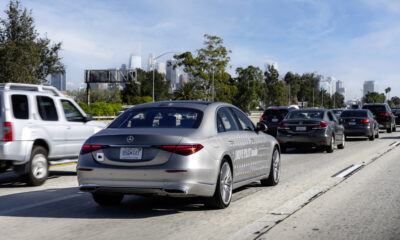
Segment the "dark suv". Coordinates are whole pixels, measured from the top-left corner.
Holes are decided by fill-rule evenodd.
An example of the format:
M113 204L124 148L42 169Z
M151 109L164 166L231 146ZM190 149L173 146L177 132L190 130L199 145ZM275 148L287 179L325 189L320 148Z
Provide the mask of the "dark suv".
M388 133L391 133L392 131L396 131L396 128L395 117L387 103L375 103L373 104L365 104L363 105L363 109L369 109L374 115L376 119L379 124L379 128L382 129L386 129Z
M267 133L273 136L276 136L277 132L277 128L278 124L285 118L285 116L291 111L296 109L292 107L269 107L268 109L264 111L263 115L260 118L260 122L264 123L268 128L266 132Z

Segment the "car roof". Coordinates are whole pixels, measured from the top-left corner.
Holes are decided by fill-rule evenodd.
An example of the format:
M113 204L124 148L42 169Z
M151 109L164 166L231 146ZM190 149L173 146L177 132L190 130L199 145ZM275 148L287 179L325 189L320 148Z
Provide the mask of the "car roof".
M181 100L177 101L165 101L146 103L140 104L132 107L136 109L141 108L164 107L178 107L191 108L201 110L203 110L212 105L217 106L221 105L224 106L234 106L232 105L227 103L221 102L199 101L187 100Z

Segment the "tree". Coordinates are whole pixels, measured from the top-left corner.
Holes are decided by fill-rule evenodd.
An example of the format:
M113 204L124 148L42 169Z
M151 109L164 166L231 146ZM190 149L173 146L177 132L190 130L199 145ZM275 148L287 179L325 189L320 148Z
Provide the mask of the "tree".
M384 103L386 98L384 94L383 93L373 92L368 92L363 98L363 102L366 103Z
M288 90L290 94L289 105L298 103L298 100L297 95L300 90L300 75L296 73L296 74L291 73L293 72L287 72L284 78L284 82L285 80L287 87L288 85Z
M61 49L61 43L51 44L50 40L46 37L40 38L35 28L32 16L32 12L22 7L19 2L11 0L5 13L7 18L0 20L0 82L13 82L38 84L44 82L49 74L59 72L65 72L64 66L58 54Z
M240 67L235 70L238 76L235 83L237 87L237 92L235 96L232 100L233 104L244 110L254 109L259 106L259 100L262 100L264 91L263 82L263 74L260 68L249 65L247 68L242 68Z
M341 108L345 107L344 98L345 97L341 94L337 92L334 94L333 94L331 98L334 105L333 104L333 108Z
M282 93L277 91L285 90L282 84L283 83L279 83L279 73L275 68L273 65L268 65L267 70L264 74L265 88L265 102L266 106L277 105L282 105L277 103L282 101L278 100L278 95L282 95ZM286 106L287 100L285 104Z
M388 97L388 94L391 90L391 88L389 87L385 89L386 99L390 99Z
M199 90L198 87L195 82L187 82L189 83L184 83L182 87L178 89L174 92L174 99L177 100L196 100L200 99L204 97L202 90Z
M205 100L211 100L213 90L217 91L217 89L224 89L227 81L230 79L226 77L225 69L226 69L231 58L227 55L232 52L223 46L223 39L217 36L205 34L204 47L197 50L196 56L190 52L186 52L179 55L175 55L174 58L177 59L177 66L183 66L185 72L191 74L200 87L201 85L205 94ZM214 100L220 100L217 94ZM214 90L213 87L213 79L214 81Z
M396 96L395 96L391 98L392 107L400 107L400 98Z

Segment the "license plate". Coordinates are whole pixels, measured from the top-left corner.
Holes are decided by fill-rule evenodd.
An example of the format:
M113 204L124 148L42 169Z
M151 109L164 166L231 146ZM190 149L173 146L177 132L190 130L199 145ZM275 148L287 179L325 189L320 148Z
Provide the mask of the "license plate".
M121 148L120 153L120 159L142 159L142 148Z
M306 127L296 127L296 131L306 131Z
M349 125L356 125L356 123L354 122L349 122Z
M273 120L272 118L272 122L278 122L278 119L274 118Z

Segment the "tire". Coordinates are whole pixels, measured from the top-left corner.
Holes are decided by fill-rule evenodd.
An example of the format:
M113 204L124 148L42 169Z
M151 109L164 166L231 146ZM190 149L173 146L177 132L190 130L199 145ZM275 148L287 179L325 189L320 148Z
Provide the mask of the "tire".
M232 196L233 180L231 167L227 160L224 159L221 165L219 172L218 178L216 184L216 188L213 197L206 199L205 202L206 206L217 209L223 209L229 206Z
M394 124L393 131L394 132L396 132L396 124Z
M281 153L286 153L287 151L287 147L283 145L280 145Z
M372 135L368 137L370 141L374 141L375 139L375 134L373 133Z
M392 133L392 129L393 129L391 125L388 129L387 127L387 133Z
M100 205L105 206L115 205L120 204L124 197L124 194L120 193L110 193L94 192L93 194L92 192L92 196L94 200L94 201Z
M338 145L338 149L344 149L345 145L346 139L345 135L343 133L342 139L342 143Z
M326 152L329 153L333 153L335 145L335 140L333 135L332 134L330 143L326 148Z
M376 133L375 138L379 138L380 137L379 132L379 127Z
M272 155L271 168L270 167L269 177L265 179L261 179L260 181L263 186L274 186L278 184L279 183L280 171L280 155L279 151L277 147L275 147Z
M46 149L44 147L40 146L34 146L32 151L30 161L26 164L28 164L28 172L23 175L23 177L29 186L37 186L41 185L46 181L49 174L49 169L48 158L47 160L48 153Z

